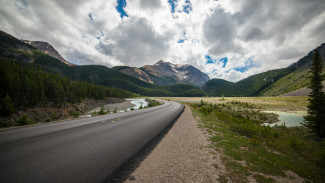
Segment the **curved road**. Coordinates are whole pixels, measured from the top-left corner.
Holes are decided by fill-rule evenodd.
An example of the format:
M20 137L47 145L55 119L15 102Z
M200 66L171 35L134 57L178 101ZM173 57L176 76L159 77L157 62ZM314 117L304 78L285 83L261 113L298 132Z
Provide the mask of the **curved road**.
M148 143L152 139L160 133L166 126L180 115L184 108L181 104L166 101L163 105L135 111L100 116L89 118L71 120L11 129L0 130L0 182L56 182L67 182L71 183L76 182L102 182L118 168Z

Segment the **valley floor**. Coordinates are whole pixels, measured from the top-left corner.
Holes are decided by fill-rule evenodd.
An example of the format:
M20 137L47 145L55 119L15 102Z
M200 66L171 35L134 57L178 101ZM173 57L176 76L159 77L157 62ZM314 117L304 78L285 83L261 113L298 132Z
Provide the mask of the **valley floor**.
M262 112L260 111L285 111L293 113L296 111L307 111L308 97L273 97L211 98L185 98L163 98L166 100L171 100L183 103L188 105L187 110L191 109L199 122L185 122L182 127L182 122L177 121L171 131L179 125L181 132L167 134L166 139L169 135L170 140L160 144L160 148L155 149L157 155L152 155L151 159L146 160L134 174L137 181L137 174L139 177L139 182L149 180L159 182L160 180L168 182L325 182L325 145L324 140L315 139L308 129L304 126L296 127L292 127L278 126L274 127L262 126L266 121L270 123L276 122L276 115ZM199 153L209 152L210 157L204 160L200 160L203 164L198 163L198 167L193 169L190 163L196 164L200 156L205 156ZM209 140L202 143L197 140L198 138L190 133L196 131ZM203 176L210 179L201 180L199 179L186 179L193 175L199 177ZM187 156L188 151L199 156ZM188 144L183 146L178 146L179 140L183 144ZM186 175L184 179L179 179L183 174ZM199 142L203 146L194 145ZM172 154L169 156L164 156L165 153ZM192 115L189 111L186 115L190 116ZM164 179L159 179L162 173ZM215 170L210 170L212 165ZM157 173L148 173L157 171Z

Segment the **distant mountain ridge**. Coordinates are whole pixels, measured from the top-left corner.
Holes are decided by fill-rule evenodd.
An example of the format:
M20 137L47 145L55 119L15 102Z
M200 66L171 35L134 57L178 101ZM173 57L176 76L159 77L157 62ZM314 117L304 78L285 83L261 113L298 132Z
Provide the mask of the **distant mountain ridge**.
M170 85L179 83L192 84L199 86L201 86L210 79L208 75L202 72L198 69L188 64L175 64L161 60L153 65L146 65L140 68L131 67L125 66L115 67L115 69L123 73L139 79L146 82L154 84Z
M190 96L205 96L205 92L197 86L185 84L178 84L166 86L164 85L151 84L143 81L102 65L70 65L58 59L60 54L56 54L57 59L49 54L58 53L53 47L48 44L43 42L40 47L44 47L43 51L28 43L22 41L7 33L0 31L0 62L15 62L22 67L28 67L42 70L42 71L67 77L73 81L84 81L95 84L106 86L113 88L119 88L121 92L131 92L130 95L137 96L153 96L157 97L168 96L177 96L181 97ZM58 88L61 90L66 90L63 88ZM0 96L2 92L0 89Z
M312 63L312 55L315 49L318 49L323 60L325 63L325 42L318 47L311 51L305 56L298 60L296 63L292 64L286 68L271 70L251 76L235 83L231 82L221 79L212 79L205 83L202 87L207 93L210 96L219 96L223 95L228 96L279 96L291 92L295 95L299 95L304 96L308 95L308 90L305 92L293 92L293 91L303 88L308 86L309 80L309 70Z
M37 41L21 40L24 42L33 46L37 48L46 54L57 59L70 66L74 65L63 58L55 48L50 44L46 42L41 41Z
M29 64L34 67L40 66L45 71L69 77L73 80L89 82L106 86L119 88L137 94L147 96L204 96L208 93L208 96L270 96L305 95L309 92L306 89L298 90L307 86L309 82L309 69L312 62L312 55L314 50L309 52L308 54L286 68L271 70L251 76L235 83L220 79L210 79L207 75L191 65L179 65L164 61L160 61L153 65L147 65L140 68L125 66L119 66L111 68L98 65L87 65L79 66L64 62L65 59L56 51L54 47L45 42L36 42L22 41L0 30L0 61L11 60L19 62L26 66ZM325 43L317 47L324 62L325 60Z
M323 61L324 63L325 61L325 42L318 47L309 52L308 54L300 59L295 63L289 66L290 67L287 68L292 70L293 71L278 80L265 90L263 91L263 95L266 96L277 96L285 94L290 92L290 93L296 90L307 87L309 83L310 67L312 63L312 56L315 49L319 49L318 50ZM305 97L307 93L301 92L295 92L296 93L295 95L299 94ZM325 72L325 67L324 70Z

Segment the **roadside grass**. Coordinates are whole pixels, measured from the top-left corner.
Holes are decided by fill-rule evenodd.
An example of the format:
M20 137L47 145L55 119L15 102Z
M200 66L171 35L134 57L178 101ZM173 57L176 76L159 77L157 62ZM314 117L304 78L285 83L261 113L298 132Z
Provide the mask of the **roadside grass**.
M148 98L146 98L146 100L148 103L148 107L152 107L157 106L162 104L162 103L156 100Z
M309 181L316 182L325 182L325 141L315 141L306 127L300 127L288 128L284 126L269 127L260 125L265 122L265 119L272 118L272 116L264 116L264 114L255 109L258 105L250 103L231 100L226 99L227 103L209 103L202 101L188 104L196 116L200 117L201 125L208 132L214 149L223 154L222 159L227 168L228 176L233 182L248 182L250 177L254 179L258 182L273 182L280 178L286 178L290 180L294 180L291 176L286 173L290 170ZM282 101L296 103L294 98L289 99L280 97L272 97L271 99L277 101ZM260 100L271 100L265 97L265 99L258 98Z

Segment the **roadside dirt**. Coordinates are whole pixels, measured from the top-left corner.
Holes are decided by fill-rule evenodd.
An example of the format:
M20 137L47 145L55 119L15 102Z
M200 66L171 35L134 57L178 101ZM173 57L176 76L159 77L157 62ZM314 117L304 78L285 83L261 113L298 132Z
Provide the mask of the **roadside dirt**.
M191 111L187 106L183 113L173 126L164 137L144 160L140 164L125 182L131 183L140 182L218 182L217 178L225 173L225 169L220 159L220 155L217 155L210 147L210 143L207 138L207 136L202 130L198 128L198 123L193 116Z

